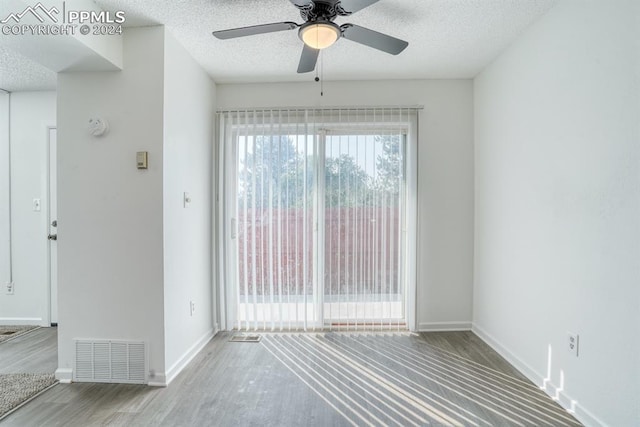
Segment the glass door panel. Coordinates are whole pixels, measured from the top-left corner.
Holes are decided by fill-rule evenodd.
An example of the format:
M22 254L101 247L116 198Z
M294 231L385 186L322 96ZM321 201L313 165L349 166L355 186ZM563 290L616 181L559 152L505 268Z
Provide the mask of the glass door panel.
M323 312L325 324L333 328L373 327L387 325L393 327L404 323L404 301L401 270L403 256L402 241L404 150L404 138L401 134L387 135L366 134L362 135L327 135L325 140L324 231L324 279Z
M239 136L237 185L238 269L238 321L241 329L265 329L276 330L304 328L319 321L319 317L314 300L313 265L314 244L313 239L313 137L297 135L266 136Z

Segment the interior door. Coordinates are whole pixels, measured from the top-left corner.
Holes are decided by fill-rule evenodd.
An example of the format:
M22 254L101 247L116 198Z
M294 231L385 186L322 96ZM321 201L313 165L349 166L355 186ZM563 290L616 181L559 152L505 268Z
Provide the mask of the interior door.
M49 128L49 198L48 215L49 233L48 237L49 241L49 270L50 276L49 280L50 286L50 325L55 326L58 322L58 260L57 245L57 128Z

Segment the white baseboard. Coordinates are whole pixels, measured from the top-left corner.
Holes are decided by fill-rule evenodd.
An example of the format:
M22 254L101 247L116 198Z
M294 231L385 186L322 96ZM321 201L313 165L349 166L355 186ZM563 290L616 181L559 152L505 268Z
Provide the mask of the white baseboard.
M450 331L470 331L472 328L472 323L468 321L454 321L452 322L423 322L419 323L418 328L418 332L427 332Z
M168 385L206 345L213 337L218 332L214 329L211 329L206 333L183 354L166 372L166 385Z
M148 386L155 387L167 387L168 385L165 374L162 374L156 373L147 383Z
M217 328L210 330L199 339L193 346L189 348L177 362L172 365L166 373L160 373L156 372L153 376L148 379L147 384L148 386L157 387L167 387L170 383L206 345L218 332ZM61 383L71 383L73 379L73 370L68 368L58 368L55 373L56 379Z
M50 326L45 322L44 322L42 318L6 318L0 317L0 324L10 326L24 325L35 326Z
M475 334L498 353L536 385L540 387L544 392L557 402L583 424L589 427L606 427L606 424L600 420L585 408L581 406L573 399L551 382L520 359L487 332L475 323L472 323L472 330Z
M523 374L538 386L542 387L544 382L544 376L540 375L532 368L529 365L522 361L504 346L478 325L473 322L472 331L487 344L521 372Z
M55 377L60 383L64 384L68 384L72 382L73 376L73 370L70 368L58 368L55 372Z

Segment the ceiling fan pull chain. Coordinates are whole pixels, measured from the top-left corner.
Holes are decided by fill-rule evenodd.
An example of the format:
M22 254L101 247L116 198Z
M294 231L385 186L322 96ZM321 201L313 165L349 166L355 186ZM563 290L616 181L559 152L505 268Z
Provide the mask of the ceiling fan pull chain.
M320 53L320 76L321 82L320 80L321 86L321 96L324 96L324 61L323 59L324 55L322 51Z

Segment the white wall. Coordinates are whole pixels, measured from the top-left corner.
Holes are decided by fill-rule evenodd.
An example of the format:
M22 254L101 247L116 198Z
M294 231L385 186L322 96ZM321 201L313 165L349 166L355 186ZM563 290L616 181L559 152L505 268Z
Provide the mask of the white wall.
M73 366L74 338L144 340L149 344L150 384L164 385L171 381L214 334L212 283L212 149L215 91L214 82L163 27L127 29L124 38L124 68L122 72L82 73L62 73L59 77L59 229L60 313L58 378L69 379ZM105 118L110 124L110 133L95 139L87 133L88 119L96 116ZM149 151L149 170L136 170L136 151ZM183 205L183 192L190 193L191 203L186 209ZM190 308L191 301L196 305L192 316Z
M473 230L473 88L471 80L426 80L412 81L326 82L322 98L319 84L313 83L217 85L217 109L229 109L249 107L423 105L424 109L419 117L418 166L418 222L417 321L420 330L447 329L470 329L472 314Z
M0 299L5 292L5 284L10 281L9 263L9 244L10 230L9 220L10 216L9 207L9 180L10 165L9 158L10 154L9 143L10 94L0 90ZM4 310L0 309L0 317L3 317Z
M188 53L169 33L165 31L164 130L163 204L164 220L164 291L165 355L168 382L213 335L212 286L212 192L213 166L212 159L215 86L210 78ZM185 207L182 196L187 191L192 201ZM192 316L190 306L191 301L196 305Z
M539 384L549 380L548 393L558 395L563 406L575 409L579 418L588 425L640 426L640 343L640 122L639 5L633 0L598 1L563 0L475 79L475 141L476 163L474 329ZM580 335L579 357L572 356L567 349L567 330Z
M59 267L59 378L68 379L74 361L74 338L144 340L148 343L150 369L158 374L149 381L163 383L165 363L163 277L163 139L164 30L161 26L127 29L124 35L124 71L92 73L60 73L58 80L58 145L59 225L58 229ZM111 131L101 138L92 137L86 130L90 117L103 117L109 122ZM137 170L136 165L136 151L149 151L149 170Z
M30 324L47 326L49 321L49 302L48 295L49 277L47 265L48 257L47 222L48 190L47 186L48 162L48 127L56 125L56 92L14 92L11 96L11 175L12 203L11 207L12 229L13 269L14 295L6 295L5 286L9 276L7 234L8 216L5 209L1 221L3 229L2 260L0 274L2 286L0 293L0 324ZM4 166L0 179L2 191L3 208L8 207L7 188L8 175ZM41 210L37 213L33 209L33 199L41 199ZM1 151L6 164L7 140L3 140Z

